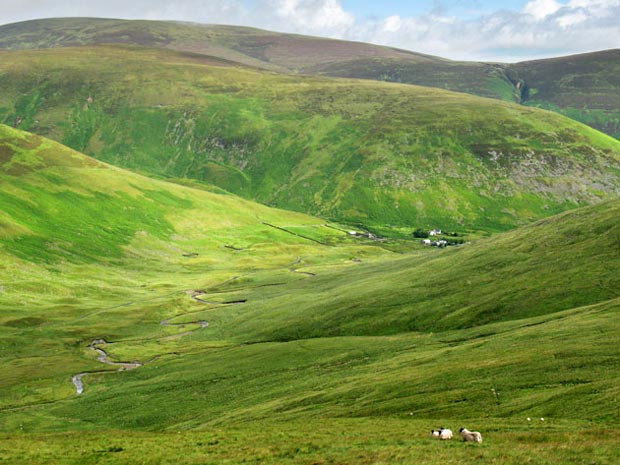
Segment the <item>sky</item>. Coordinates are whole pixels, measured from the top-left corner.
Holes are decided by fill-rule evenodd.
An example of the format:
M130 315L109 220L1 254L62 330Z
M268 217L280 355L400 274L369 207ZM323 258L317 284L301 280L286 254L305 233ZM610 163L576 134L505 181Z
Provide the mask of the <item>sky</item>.
M77 0L0 0L0 24L47 17L80 16L138 19L179 20L213 24L231 24L257 27L271 30L367 42L392 46L453 59L512 62L614 48L620 48L620 0L363 0Z

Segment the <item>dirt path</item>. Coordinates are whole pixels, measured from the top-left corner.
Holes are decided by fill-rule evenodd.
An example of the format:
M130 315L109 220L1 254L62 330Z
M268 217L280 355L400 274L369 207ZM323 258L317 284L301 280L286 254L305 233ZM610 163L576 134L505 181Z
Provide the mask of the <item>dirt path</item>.
M284 232L295 236L324 246L330 246L330 244L324 243L318 240L302 235L292 231L288 230L285 228L274 225L264 221L261 223L267 226Z

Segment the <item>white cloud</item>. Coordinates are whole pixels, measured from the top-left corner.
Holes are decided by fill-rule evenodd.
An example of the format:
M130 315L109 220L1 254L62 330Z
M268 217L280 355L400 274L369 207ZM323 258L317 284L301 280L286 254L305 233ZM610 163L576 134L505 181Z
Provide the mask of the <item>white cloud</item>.
M394 32L396 32L400 30L402 26L402 21L400 17L401 16L394 15L387 18L383 21L383 29L384 31L389 33Z
M560 2L556 0L532 0L526 4L522 11L499 11L467 20L446 16L426 15L413 18L391 17L364 28L364 34L354 38L456 59L487 61L515 61L612 48L620 48L620 0L573 0Z
M541 20L555 13L563 6L555 0L532 0L526 4L523 11L527 14L533 16L536 20Z
M583 11L578 11L573 13L568 13L563 15L557 19L558 24L564 28L576 25L588 19L588 17Z
M255 18L258 18L260 22L259 26L284 31L306 34L334 36L341 36L350 28L355 27L355 19L353 15L345 11L337 0L259 0L256 8L253 13Z

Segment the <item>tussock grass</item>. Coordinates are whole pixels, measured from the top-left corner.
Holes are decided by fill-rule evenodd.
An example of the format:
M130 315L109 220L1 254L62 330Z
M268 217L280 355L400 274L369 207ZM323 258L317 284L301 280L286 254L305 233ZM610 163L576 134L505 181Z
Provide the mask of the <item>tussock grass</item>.
M466 444L456 440L439 442L428 437L428 433L436 423L425 421L397 420L382 419L378 420L335 420L328 422L266 422L243 424L228 428L215 428L202 432L138 433L134 432L78 433L22 435L4 435L0 437L1 457L9 463L24 460L34 465L53 463L81 464L96 463L131 465L144 463L157 464L173 463L186 465L213 463L238 464L257 461L264 464L330 463L375 464L473 464L482 462L515 465L526 463L549 464L594 462L609 465L615 463L618 437L618 429L589 429L583 424L530 425L523 431L518 423L495 422L487 425L483 445Z

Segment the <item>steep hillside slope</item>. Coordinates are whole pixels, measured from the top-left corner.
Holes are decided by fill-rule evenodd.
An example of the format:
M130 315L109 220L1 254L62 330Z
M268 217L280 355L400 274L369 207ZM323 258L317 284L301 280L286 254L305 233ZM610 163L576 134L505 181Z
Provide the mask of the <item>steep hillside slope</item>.
M214 272L219 264L227 267L236 250L224 250L226 244L234 244L241 248L249 240L268 241L277 236L275 247L299 246L310 241L267 227L264 223L323 229L321 220L296 213L275 210L244 200L213 187L213 192L197 190L147 178L104 164L45 138L0 125L0 176L2 180L1 201L0 243L5 254L18 260L50 266L57 264L123 264L128 260L136 265L160 255L172 264L182 265L190 256L192 263L202 261L192 253L192 247L210 249L209 265ZM342 237L342 233L326 230L315 235L329 244L331 237ZM285 260L295 257L296 251L292 254L278 259Z
M84 47L4 53L0 65L0 120L55 139L95 157L117 165L154 174L205 180L240 195L276 206L373 226L381 225L439 227L451 229L503 230L581 204L595 201L618 192L620 142L553 113L436 89L363 81L288 76L237 67L216 59L161 50L124 47Z
M314 337L395 334L411 331L445 331L541 316L616 299L620 296L620 277L616 272L620 264L620 226L617 219L620 214L620 200L613 201L569 212L466 246L443 250L432 250L426 255L393 260L347 271L346 276L324 273L311 281L292 283L282 288L258 290L256 297L249 292L234 294L256 304L237 311L228 311L222 316L234 331L223 334L233 338L238 331L257 340L289 340ZM267 322L283 312L287 314L286 323L271 327Z
M24 49L77 46L113 43L165 48L208 55L251 66L286 73L318 74L337 77L358 78L422 85L537 106L556 111L620 139L620 104L618 100L620 85L617 81L619 50L614 50L513 64L462 62L377 45L281 33L242 27L159 21L135 21L89 18L59 18L30 21L0 26L0 49Z
M600 52L543 60L539 60L514 64L509 66L508 70L514 82L521 82L522 100L525 104L557 111L620 139L620 50L609 50Z

